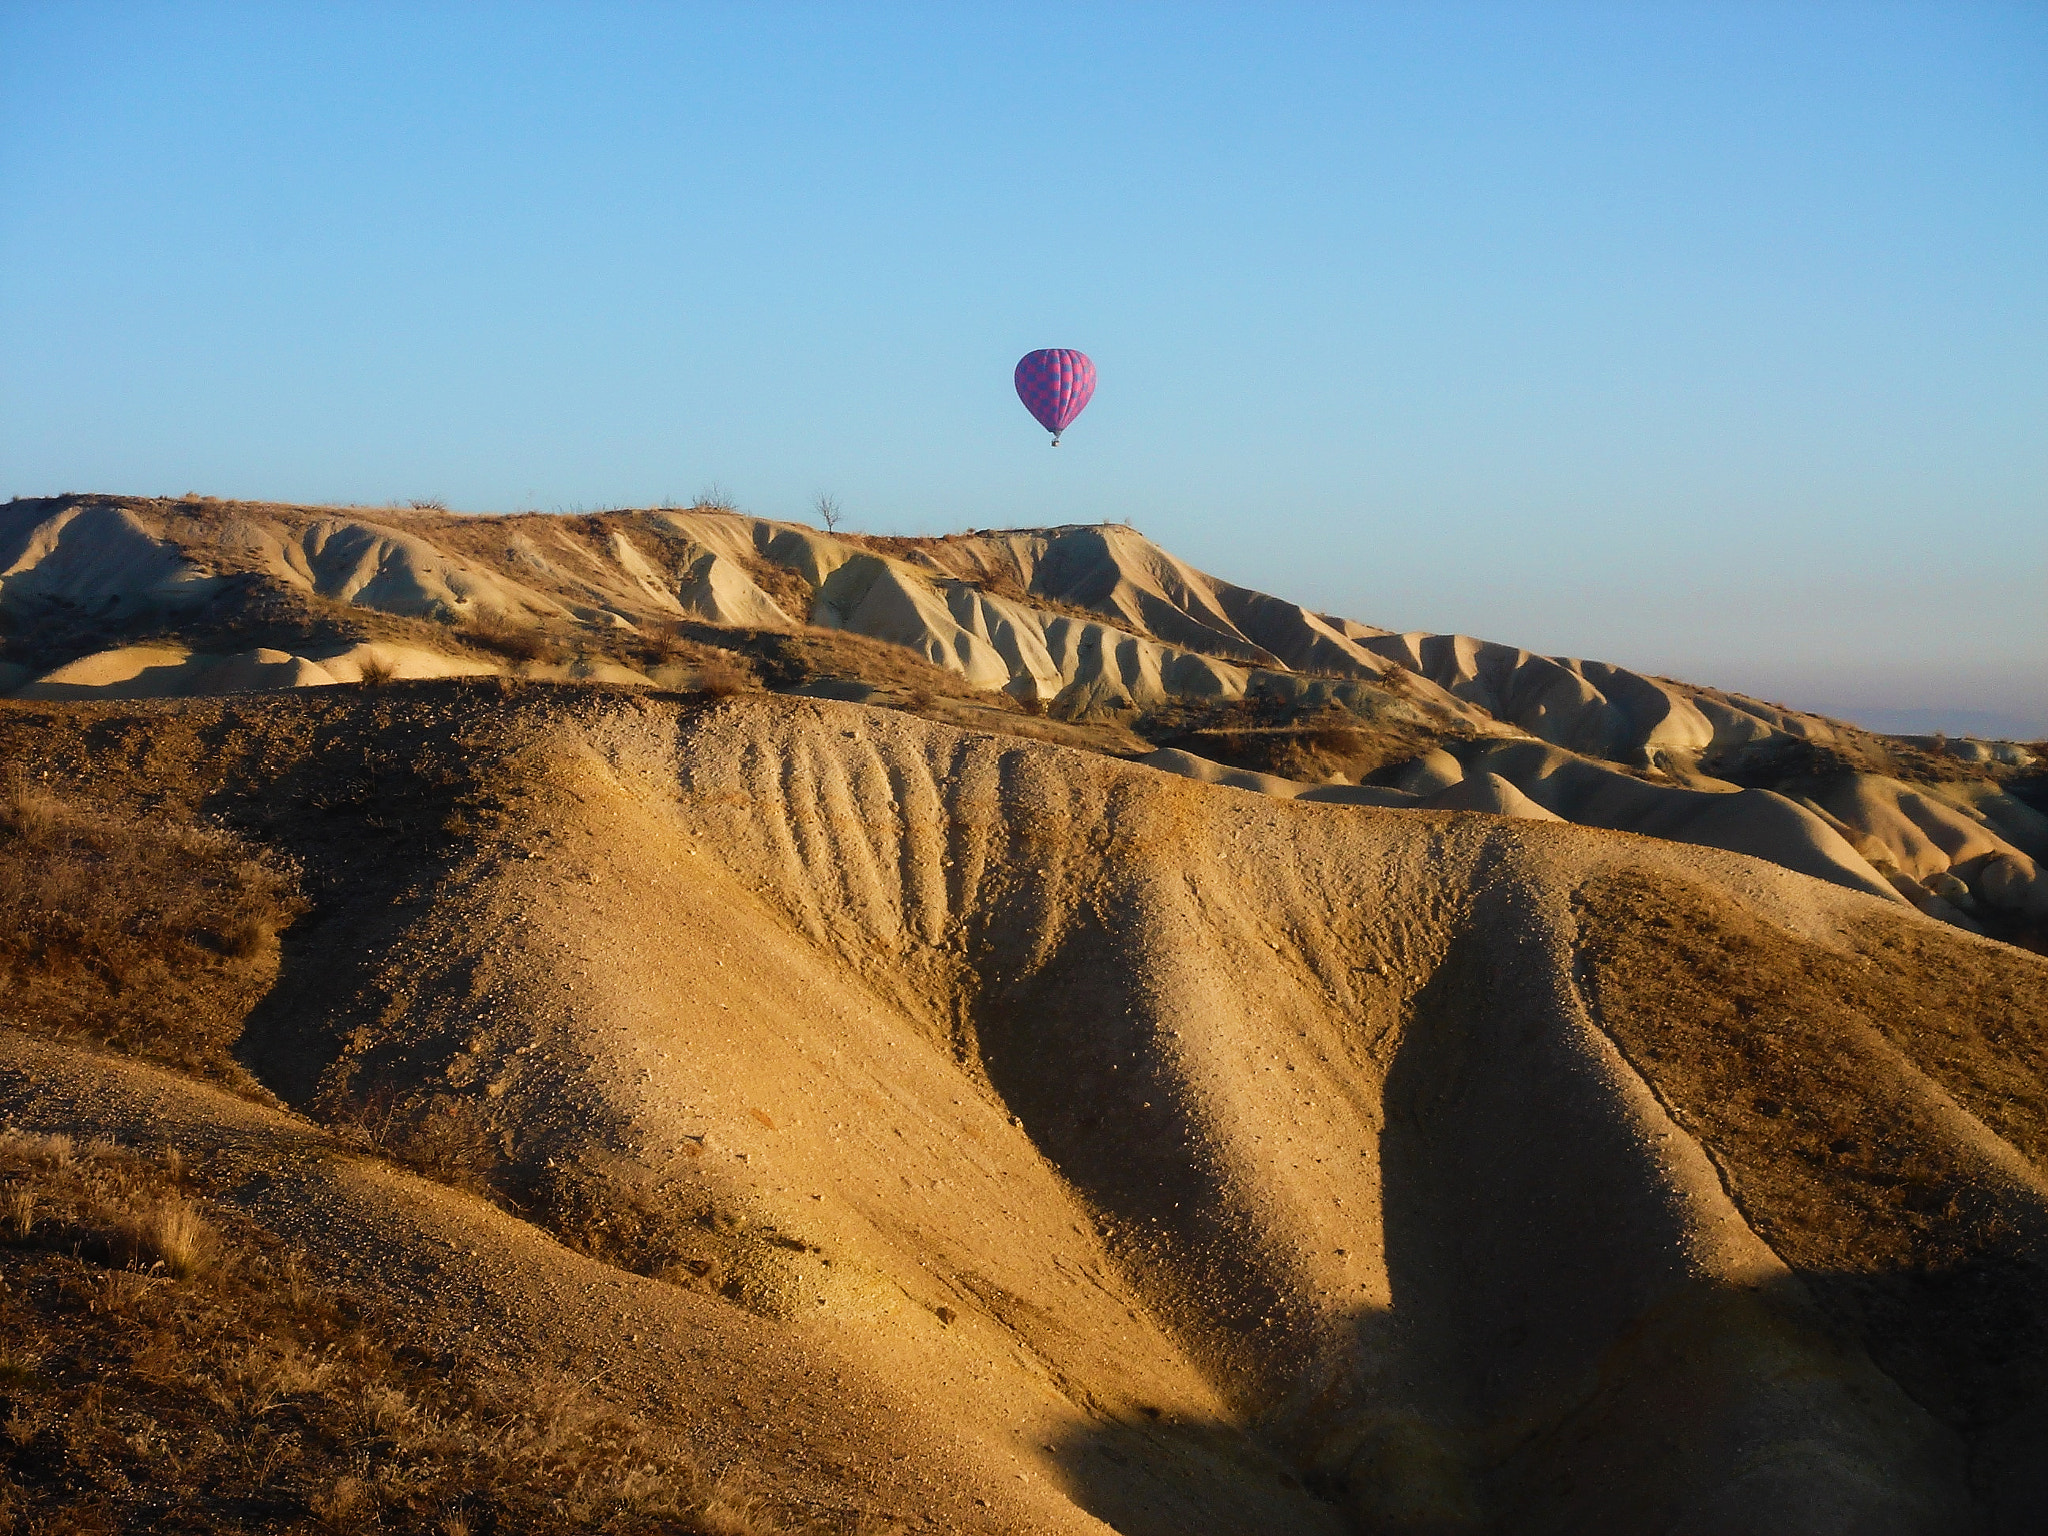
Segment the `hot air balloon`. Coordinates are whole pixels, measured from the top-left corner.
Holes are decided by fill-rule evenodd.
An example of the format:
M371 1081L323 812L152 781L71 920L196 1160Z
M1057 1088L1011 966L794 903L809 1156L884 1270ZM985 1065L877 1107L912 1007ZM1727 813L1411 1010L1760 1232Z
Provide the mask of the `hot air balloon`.
M1088 404L1095 386L1095 366L1086 355L1074 349L1054 348L1031 351L1017 364L1014 377L1017 393L1032 416L1052 434L1052 446L1058 446L1061 434Z

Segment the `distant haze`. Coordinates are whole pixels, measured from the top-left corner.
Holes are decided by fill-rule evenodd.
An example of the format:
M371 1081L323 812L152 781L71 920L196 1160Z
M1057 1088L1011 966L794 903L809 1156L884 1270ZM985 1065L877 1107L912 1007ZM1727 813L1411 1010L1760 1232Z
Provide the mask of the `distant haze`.
M698 7L302 7L75 4L0 9L0 495L85 490L372 502L430 496L476 511L687 501L715 482L751 511L793 518L830 490L855 528L911 532L1127 517L1170 550L1225 577L1386 627L1460 631L1713 683L1894 729L2048 736L2048 7L2025 5ZM1100 368L1096 399L1055 452L1010 392L1016 357L1048 345L1084 349Z

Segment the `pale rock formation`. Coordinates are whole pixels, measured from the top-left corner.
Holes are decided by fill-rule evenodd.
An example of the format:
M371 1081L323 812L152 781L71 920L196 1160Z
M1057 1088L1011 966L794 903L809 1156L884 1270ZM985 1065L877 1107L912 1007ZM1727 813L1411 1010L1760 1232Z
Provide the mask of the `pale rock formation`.
M0 610L18 624L59 612L113 625L131 615L177 615L256 578L336 603L416 618L626 630L675 619L756 632L818 625L902 645L975 687L1040 705L1063 721L1128 720L1166 705L1268 698L1308 712L1329 705L1443 740L1378 786L1301 786L1252 774L1240 786L1285 798L1379 806L1429 805L1463 782L1485 780L1442 804L1552 817L1745 851L1894 900L1894 872L1923 894L1927 878L1951 874L1994 911L2029 912L2048 850L2048 819L1992 781L1911 784L1869 773L1828 776L1798 803L1713 776L1804 743L1823 747L1868 738L1841 723L1599 662L1548 656L1467 636L1393 632L1305 608L1201 573L1125 526L1075 526L896 541L843 539L792 524L702 508L609 514L597 519L84 498L0 506ZM221 656L156 641L111 647L35 676L17 662L0 663L0 691L27 698L164 697L355 682L365 649L328 655L261 649ZM405 679L504 670L495 660L379 641L373 649ZM605 660L528 667L529 677L648 683L648 674ZM1949 743L1926 741L1962 761L2022 765L2028 754L2013 743Z
M1433 810L1474 811L1530 820L1563 821L1562 817L1532 800L1499 774L1483 771L1438 790L1421 801L1422 808Z

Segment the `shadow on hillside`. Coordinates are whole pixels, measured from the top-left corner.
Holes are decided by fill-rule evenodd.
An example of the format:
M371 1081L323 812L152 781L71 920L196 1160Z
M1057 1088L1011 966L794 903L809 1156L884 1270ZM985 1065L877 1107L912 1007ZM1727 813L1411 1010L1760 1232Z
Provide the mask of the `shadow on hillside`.
M1280 1402L1251 1425L1112 1422L1057 1448L1076 1501L1122 1532L1204 1530L1353 1530L1402 1536L1594 1530L1652 1535L1765 1530L2031 1533L2048 1501L2048 1273L2008 1258L1973 1252L1942 1270L1798 1271L1755 1286L1704 1281L1691 1265L1698 1215L1617 1099L1613 1071L1540 970L1538 947L1491 942L1476 925L1456 942L1418 1001L1385 1085L1381 1212L1393 1306L1332 1326L1289 1311L1284 1284L1222 1220L1212 1178L1174 1136L1148 1132L1144 1108L1166 1102L1174 1084L1148 1057L1146 1000L1120 978L1115 933L1100 923L1073 931L1057 962L977 1016L987 1072L1040 1147L1109 1216L1103 1233L1117 1262L1199 1360L1203 1333L1238 1333Z
M1125 1536L1178 1536L1182 1533L1357 1532L1364 1536L1497 1536L1593 1530L1620 1536L1760 1530L2032 1536L2048 1494L2048 1401L2041 1398L1966 1445L1924 1416L1816 1315L1812 1293L1840 1277L1804 1276L1757 1288L1686 1283L1622 1326L1582 1372L1497 1415L1418 1410L1410 1385L1439 1400L1469 1382L1455 1361L1409 1360L1414 1374L1386 1393L1349 1396L1277 1433L1264 1428L1145 1415L1101 1423L1054 1446L1070 1498ZM1382 1338L1396 1318L1361 1312L1353 1326Z
M505 786L491 783L490 766L506 753L500 742L481 754L451 705L486 691L508 714L547 704L500 700L494 683L449 682L299 701L299 719L259 744L255 761L235 761L250 746L232 708L224 709L208 744L228 760L223 779L205 809L300 861L312 909L283 935L278 981L247 1017L238 1054L248 1069L288 1103L303 1109L316 1097L360 1010L402 1008L404 988L376 975L377 966L428 904L432 892L474 849Z
M1068 1498L1122 1536L1274 1536L1344 1536L1359 1529L1342 1508L1342 1491L1311 1487L1279 1456L1240 1425L1139 1414L1136 1422L1104 1422L1053 1445Z
M1754 1527L1811 1530L2029 1530L2048 1501L2048 1271L1998 1250L1957 1250L1942 1268L1804 1269L1757 1288L1703 1282L1684 1257L1708 1238L1636 1114L1623 1111L1615 1067L1556 990L1539 946L1500 942L1535 922L1505 882L1481 893L1474 915L1419 998L1387 1079L1381 1147L1386 1251L1394 1317L1360 1320L1367 1347L1390 1340L1409 1399L1395 1408L1425 1424L1462 1427L1446 1436L1488 1517L1473 1529L1717 1530ZM1734 1148L1709 1149L1722 1170ZM1379 1515L1366 1528L1406 1528Z

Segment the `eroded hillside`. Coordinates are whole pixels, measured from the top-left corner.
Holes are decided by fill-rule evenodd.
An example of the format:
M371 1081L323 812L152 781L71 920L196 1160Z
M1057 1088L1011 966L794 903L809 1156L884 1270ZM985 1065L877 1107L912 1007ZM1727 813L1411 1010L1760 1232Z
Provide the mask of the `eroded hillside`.
M1200 573L1124 526L1084 526L906 539L837 536L706 506L575 515L459 516L432 508L373 509L87 496L15 501L0 509L0 689L28 699L188 696L472 674L738 692L758 688L887 704L948 723L1148 759L1166 770L1284 798L1564 820L1752 854L2013 942L2048 947L2048 783L2031 749L2015 744L1900 740L1722 691L1460 636L1397 634L1301 607Z
M1000 1531L2014 1531L2047 1499L2048 960L1928 920L1889 895L1716 848L1513 815L1253 794L1110 756L828 699L674 694L477 679L136 704L15 702L0 707L0 752L112 815L215 818L298 878L305 903L235 1049L294 1113L250 1107L123 1060L15 1034L4 1112L23 1128L273 1151L277 1170L210 1196L371 1286L434 1347L475 1331L507 1360L573 1364L712 1468L742 1470L792 1525ZM355 1149L378 1149L437 1176L424 1184Z

